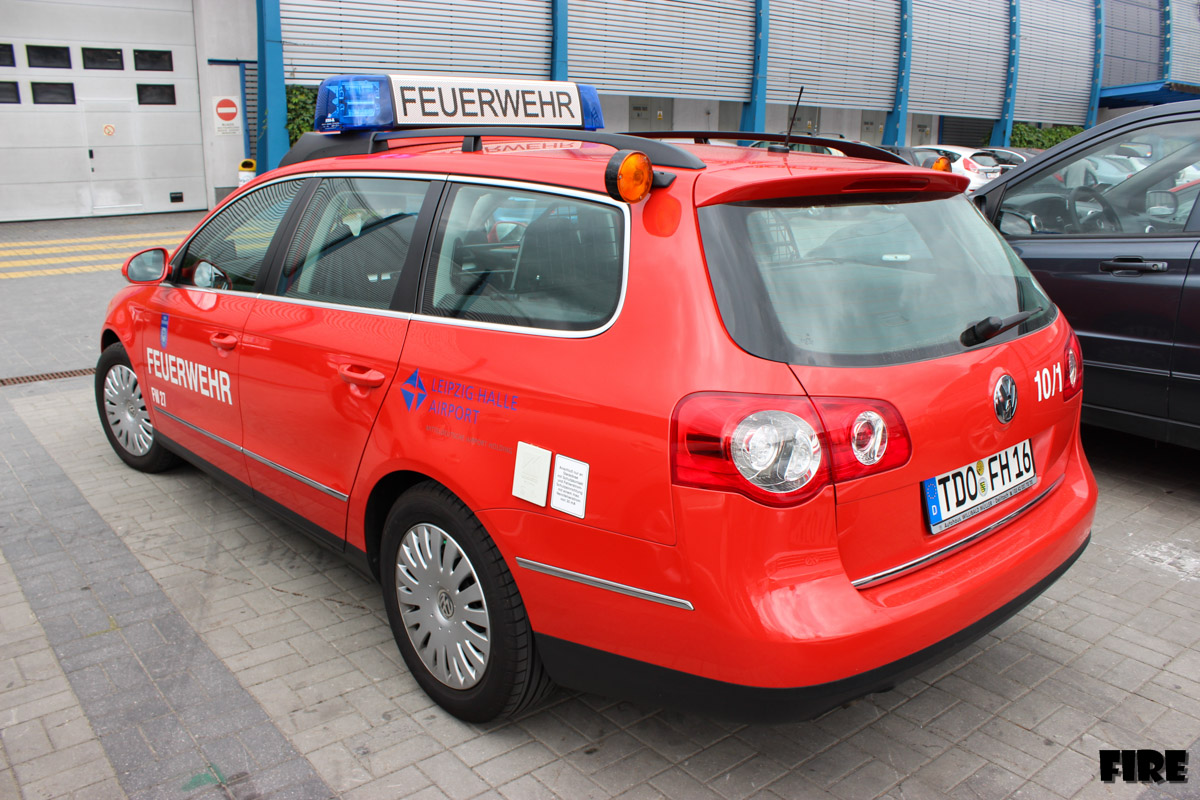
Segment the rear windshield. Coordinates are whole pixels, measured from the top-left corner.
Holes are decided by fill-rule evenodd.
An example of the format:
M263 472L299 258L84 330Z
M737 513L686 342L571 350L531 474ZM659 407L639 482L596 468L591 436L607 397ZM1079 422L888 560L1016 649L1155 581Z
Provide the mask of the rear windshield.
M1055 313L1053 305L1013 251L962 195L913 194L898 197L816 198L717 205L698 209L705 254L724 325L737 343L751 354L786 363L825 366L870 366L914 362L969 350L959 339L966 328L992 315L1006 320L1023 312L1041 309L1015 327L976 347L1007 341L1051 323Z

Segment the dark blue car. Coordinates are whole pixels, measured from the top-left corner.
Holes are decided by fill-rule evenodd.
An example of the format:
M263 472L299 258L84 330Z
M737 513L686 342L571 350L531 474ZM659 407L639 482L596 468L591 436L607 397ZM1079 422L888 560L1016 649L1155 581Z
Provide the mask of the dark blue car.
M1200 217L1196 201L1200 178L1200 100L1167 104L1120 116L1074 137L996 179L974 195L974 200L1020 255L1077 332L1085 361L1084 422L1200 449ZM1097 172L1095 163L1121 164L1124 168Z

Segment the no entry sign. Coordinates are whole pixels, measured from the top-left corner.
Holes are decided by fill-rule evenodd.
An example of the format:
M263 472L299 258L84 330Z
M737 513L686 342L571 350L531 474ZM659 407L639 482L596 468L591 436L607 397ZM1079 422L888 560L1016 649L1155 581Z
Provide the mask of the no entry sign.
M215 134L220 135L242 135L240 98L225 96L225 97L213 97L215 121Z

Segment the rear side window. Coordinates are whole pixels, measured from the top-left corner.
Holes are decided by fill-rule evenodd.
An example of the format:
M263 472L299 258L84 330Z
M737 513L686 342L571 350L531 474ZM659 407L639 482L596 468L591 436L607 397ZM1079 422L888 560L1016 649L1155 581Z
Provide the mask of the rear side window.
M292 200L300 189L302 181L296 180L268 185L234 202L206 224L188 245L175 280L176 284L237 291L253 291L257 277L262 268L270 244Z
M966 351L959 338L966 328L991 315L1006 318L1027 310L1043 309L990 343L1009 340L1050 323L1054 308L1022 262L963 196L910 196L869 198L815 198L807 201L727 204L698 209L705 254L723 321L732 338L749 353L785 363L825 366L868 366L907 363Z
M423 181L394 179L333 178L324 180L314 196L298 229L285 263L277 291L284 296L381 309L389 306L406 259L428 183Z
M570 197L509 188L459 184L452 187L452 195L438 226L432 257L433 270L426 283L422 304L424 314L478 321L566 331L585 331L600 327L615 314L622 292L624 253L624 221L622 212L613 206Z

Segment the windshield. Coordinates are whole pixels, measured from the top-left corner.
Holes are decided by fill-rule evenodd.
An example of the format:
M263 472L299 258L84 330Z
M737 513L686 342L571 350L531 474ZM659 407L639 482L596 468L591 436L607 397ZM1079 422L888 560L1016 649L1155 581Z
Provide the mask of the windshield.
M984 344L1006 341L1050 323L1054 307L1015 253L962 195L945 196L926 193L884 197L830 198L726 204L698 209L705 253L723 321L734 340L749 353L785 363L831 366L864 366L906 363L966 351L960 338L967 328L991 316L1006 320L1025 311L1042 310Z

